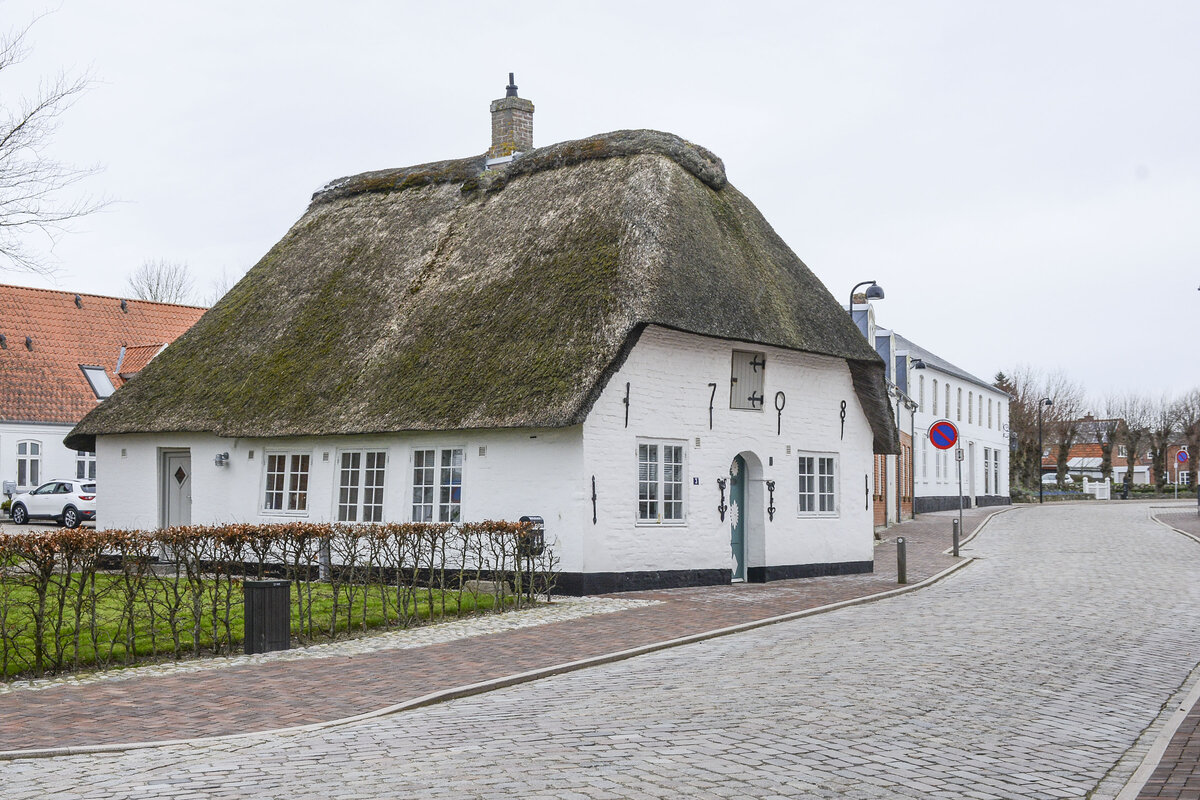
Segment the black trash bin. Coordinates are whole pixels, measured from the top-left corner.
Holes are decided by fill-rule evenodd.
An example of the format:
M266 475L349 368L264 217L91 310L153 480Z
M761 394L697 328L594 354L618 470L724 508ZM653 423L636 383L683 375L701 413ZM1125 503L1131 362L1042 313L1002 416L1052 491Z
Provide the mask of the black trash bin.
M286 580L245 580L244 585L244 631L245 635L244 650L246 654L262 653L290 649L290 582Z

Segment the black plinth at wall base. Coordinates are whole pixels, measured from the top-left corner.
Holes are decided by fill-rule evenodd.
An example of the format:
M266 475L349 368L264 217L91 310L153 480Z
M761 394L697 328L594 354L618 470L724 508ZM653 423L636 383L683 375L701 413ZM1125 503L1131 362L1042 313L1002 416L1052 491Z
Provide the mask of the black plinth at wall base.
M569 596L715 585L727 585L731 583L731 570L681 570L591 573L560 573L554 593ZM788 579L868 573L873 572L873 561L751 567L747 568L747 582L756 583Z
M589 573L560 573L556 584L555 593L570 596L579 596L615 592L730 584L730 570L675 570Z
M779 580L868 573L873 572L873 561L858 561L854 562L823 563L796 565L781 565L754 567L748 568L747 581L754 583L762 583Z

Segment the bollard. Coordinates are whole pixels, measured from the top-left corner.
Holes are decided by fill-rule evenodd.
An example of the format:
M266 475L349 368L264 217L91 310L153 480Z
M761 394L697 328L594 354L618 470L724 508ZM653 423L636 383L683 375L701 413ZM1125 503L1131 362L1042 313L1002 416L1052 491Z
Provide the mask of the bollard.
M897 570L898 576L897 580L898 584L907 584L906 554L906 541L904 537L897 537L896 541L897 547Z
M952 538L953 544L953 556L958 557L959 555L960 541L960 523L958 519L952 520L953 526Z

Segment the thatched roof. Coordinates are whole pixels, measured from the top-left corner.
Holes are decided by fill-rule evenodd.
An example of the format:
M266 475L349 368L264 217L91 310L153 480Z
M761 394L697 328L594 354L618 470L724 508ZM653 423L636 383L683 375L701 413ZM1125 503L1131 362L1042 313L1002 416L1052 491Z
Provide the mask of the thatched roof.
M335 181L316 194L302 218L228 294L130 383L89 414L67 437L68 447L89 448L95 434L206 431L230 438L513 427L557 427L579 424L644 327L653 324L706 336L758 343L848 359L858 397L872 422L876 452L895 452L899 445L884 387L883 364L833 297L726 178L720 158L677 137L652 131L623 131L533 150L499 170L484 171L482 157L365 174Z

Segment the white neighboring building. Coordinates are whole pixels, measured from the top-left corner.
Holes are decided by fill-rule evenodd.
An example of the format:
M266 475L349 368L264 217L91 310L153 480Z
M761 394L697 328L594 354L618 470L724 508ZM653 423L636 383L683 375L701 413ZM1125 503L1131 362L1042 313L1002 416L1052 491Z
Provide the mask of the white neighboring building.
M915 503L917 513L958 508L958 474L953 450L937 450L929 441L928 428L939 419L949 419L959 429L959 442L964 452L962 487L966 507L1010 504L1009 473L1010 451L1008 394L897 334L898 361L901 384L918 405L916 413ZM924 364L924 369L913 368L917 361Z
M71 442L95 445L110 489L97 501L104 526L129 528L240 521L454 521L542 516L561 560L561 590L576 593L861 572L874 568L870 477L874 452L895 453L898 444L882 363L832 297L726 178L719 158L669 134L631 130L534 150L531 141L492 145L524 154L488 172L482 157L362 175L331 183L278 245L183 337L72 432ZM532 103L494 102L493 113L532 113Z

